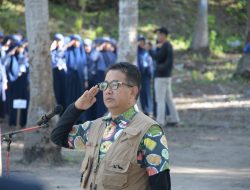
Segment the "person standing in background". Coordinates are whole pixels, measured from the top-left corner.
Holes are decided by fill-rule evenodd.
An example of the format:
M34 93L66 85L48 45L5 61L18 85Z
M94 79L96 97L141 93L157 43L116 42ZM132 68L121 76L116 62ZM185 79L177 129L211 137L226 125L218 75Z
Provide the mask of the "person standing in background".
M154 60L156 61L155 84L154 86L155 90L155 96L157 107L157 114L156 119L161 125L165 126L166 124L169 126L178 126L178 125L180 121L178 113L176 109L175 104L173 101L172 84L171 77L173 66L173 48L167 37L168 37L169 31L164 27L162 27L155 30L157 37L158 44L157 45L158 49L159 50L155 51L151 49L150 48L149 53ZM170 115L170 121L166 121L166 102L167 104L169 109Z
M245 54L249 54L250 52L250 31L248 31L246 39L244 49L243 47L243 51Z
M139 69L141 73L141 83L140 100L142 111L147 115L152 118L153 118L153 99L151 91L152 85L151 85L153 78L154 73L153 62L151 57L148 52L145 48L146 42L146 38L143 36L139 36L138 41L138 59L137 64Z
M5 67L2 63L1 58L0 61L0 124L5 117L5 106L6 96L7 84L8 80L7 79Z
M64 41L64 37L62 34L58 33L54 35L54 40L51 45L50 52L51 50L50 56L51 54L51 63L53 78L53 88L57 104L62 105L64 109L66 106L66 83L65 85L67 69L65 53Z
M4 62L5 66L6 66L6 70L8 82L8 93L9 99L8 103L9 119L9 126L15 126L19 125L23 128L26 124L27 120L27 113L29 101L29 63L27 55L27 52L25 52L25 47L24 47L22 42L17 42L10 46L10 47L7 52ZM17 110L13 107L13 103L15 99L22 99L27 101L26 108L21 110L20 117L20 123L17 123Z
M96 85L97 84L103 81L102 74L103 72L99 70L99 64L104 64L103 58L101 53L94 47L91 40L89 39L85 39L84 42L84 46L86 54L87 60L87 70L88 82L86 88L89 89ZM93 120L104 115L107 111L106 107L104 106L102 94L100 92L97 96L97 100L95 104L90 108L86 111L86 116L88 120Z
M67 106L74 102L82 93L85 89L85 81L87 80L87 76L85 76L86 71L87 67L86 58L86 54L84 49L82 40L80 36L76 34L74 34L73 36L72 34L70 41L67 45L66 56L67 69L66 84L67 89L66 90L66 104ZM82 115L78 122L80 122L84 119L85 115Z

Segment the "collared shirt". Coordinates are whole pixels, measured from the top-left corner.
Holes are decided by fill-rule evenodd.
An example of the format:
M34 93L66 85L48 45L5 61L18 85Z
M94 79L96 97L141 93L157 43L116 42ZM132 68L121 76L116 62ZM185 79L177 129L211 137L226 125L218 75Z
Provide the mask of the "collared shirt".
M137 154L137 160L141 167L146 168L148 175L152 176L158 173L169 169L169 157L166 137L163 131L159 125L152 125L146 133L142 139L139 146ZM119 136L123 130L125 128L129 125L134 116L138 113L134 107L132 107L126 111L119 116L113 120L110 116L103 117L103 121L107 124L102 138L100 147L99 152L99 160L103 159L109 149L114 142ZM83 149L88 141L88 132L92 124L92 121L88 121L79 125L75 125L69 134L68 139L68 144L70 148L75 149Z
M52 69L57 68L60 70L64 70L66 73L67 69L66 63L65 50L62 48L58 48L56 49L52 51L51 51L50 55L51 53L51 65Z

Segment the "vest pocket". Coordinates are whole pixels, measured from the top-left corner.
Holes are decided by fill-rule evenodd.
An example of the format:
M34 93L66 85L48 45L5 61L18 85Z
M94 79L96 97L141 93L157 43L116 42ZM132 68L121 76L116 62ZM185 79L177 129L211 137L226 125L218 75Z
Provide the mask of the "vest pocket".
M102 179L102 183L104 187L104 188L113 189L122 189L128 186L128 170L130 163L129 161L106 161L104 165L104 170Z
M81 186L82 188L86 188L90 174L90 173L92 166L93 162L93 158L91 156L87 156L87 154L84 158L83 163L82 161L81 172L81 181L80 179Z

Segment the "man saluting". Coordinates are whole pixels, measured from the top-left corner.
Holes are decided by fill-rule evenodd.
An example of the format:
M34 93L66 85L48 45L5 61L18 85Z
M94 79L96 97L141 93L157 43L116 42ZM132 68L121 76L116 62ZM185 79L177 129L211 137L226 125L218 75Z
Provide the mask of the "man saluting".
M137 67L129 63L118 63L111 66L106 72L105 81L100 83L84 93L76 102L70 105L60 119L56 128L52 131L51 138L53 142L60 146L68 148L82 148L86 149L85 155L81 169L81 186L83 189L94 190L117 189L138 190L167 190L171 189L170 180L167 140L163 131L159 124L141 112L138 112L135 108L136 101L139 94L140 86L140 74ZM105 105L110 113L104 117L78 125L74 125L81 113L91 107L96 101L95 97L99 91L103 91L103 98Z

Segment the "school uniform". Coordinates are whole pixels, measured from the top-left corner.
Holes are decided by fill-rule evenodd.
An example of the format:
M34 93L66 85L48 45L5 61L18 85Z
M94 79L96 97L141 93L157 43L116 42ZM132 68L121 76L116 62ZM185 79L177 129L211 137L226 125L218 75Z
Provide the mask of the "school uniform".
M53 88L57 104L62 105L64 109L67 106L66 101L66 77L67 67L66 62L65 51L63 47L59 47L51 51L51 63L53 78Z
M153 66L153 62L151 57L147 51L146 50L139 47L138 48L138 66L141 73L141 82L140 101L142 109L143 112L148 115L153 115L153 106L152 89L151 81L153 78L153 71L154 73Z
M19 126L24 127L26 125L27 121L27 114L29 102L29 66L28 59L25 53L17 53L13 55L7 55L5 62L6 66L6 70L8 79L8 92L7 94L9 99L8 103L9 119L9 125L12 126L21 125ZM27 105L25 109L21 109L20 114L20 121L18 124L17 119L17 109L13 109L13 103L15 99L23 99L27 101Z

